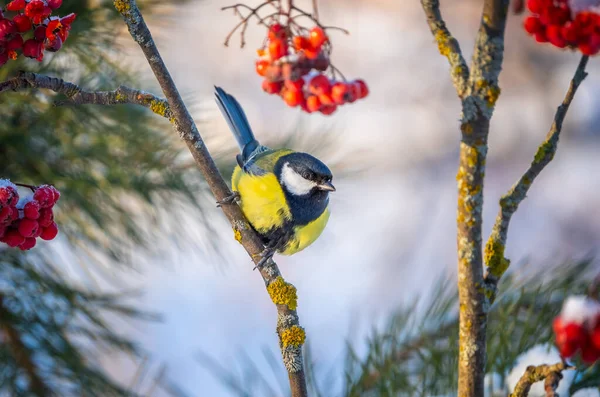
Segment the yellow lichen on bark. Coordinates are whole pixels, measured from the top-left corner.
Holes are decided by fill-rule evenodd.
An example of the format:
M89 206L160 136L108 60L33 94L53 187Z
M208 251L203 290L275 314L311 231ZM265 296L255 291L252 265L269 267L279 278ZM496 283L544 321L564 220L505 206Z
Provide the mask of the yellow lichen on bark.
M438 45L438 48L441 55L446 56L446 57L450 55L451 51L451 49L448 44L449 35L447 34L442 30L438 30L438 31L435 35L435 39Z
M291 327L283 330L282 330L280 335L282 344L284 348L288 346L292 346L299 347L303 345L306 339L306 335L304 329L299 326L295 325Z
M510 265L510 261L504 257L505 246L499 241L490 238L485 247L484 255L484 259L487 267L490 274L498 278L502 277Z
M285 305L291 310L295 310L297 307L297 293L296 289L292 284L288 283L280 276L268 285L267 290L272 300L276 304L281 305Z

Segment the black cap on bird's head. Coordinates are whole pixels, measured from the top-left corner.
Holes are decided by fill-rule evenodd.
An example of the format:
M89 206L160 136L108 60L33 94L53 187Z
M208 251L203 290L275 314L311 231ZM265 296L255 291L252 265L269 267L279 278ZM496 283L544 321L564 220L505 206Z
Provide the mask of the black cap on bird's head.
M283 188L290 194L295 196L316 195L322 195L327 196L328 193L336 190L332 183L332 173L326 165L315 157L305 153L294 152L281 157L277 162L275 169L275 173Z

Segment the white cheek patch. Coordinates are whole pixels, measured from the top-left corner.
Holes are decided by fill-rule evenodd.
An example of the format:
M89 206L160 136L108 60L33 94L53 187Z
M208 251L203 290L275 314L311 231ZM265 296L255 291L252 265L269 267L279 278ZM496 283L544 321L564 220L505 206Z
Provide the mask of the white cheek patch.
M283 166L281 175L282 183L286 186L290 193L297 195L303 195L308 194L311 190L317 186L317 183L311 181L304 178L294 170L290 167L288 163L285 163Z

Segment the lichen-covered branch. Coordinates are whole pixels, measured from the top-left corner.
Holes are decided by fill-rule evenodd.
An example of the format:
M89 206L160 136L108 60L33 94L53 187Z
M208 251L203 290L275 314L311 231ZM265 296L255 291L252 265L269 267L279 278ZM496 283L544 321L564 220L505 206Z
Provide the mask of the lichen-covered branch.
M562 371L571 368L563 362L552 365L528 366L525 372L518 382L513 392L509 397L527 397L532 385L535 383L546 379L545 386L547 396L554 396L554 393L562 376Z
M504 255L510 220L520 204L526 197L530 187L535 179L554 157L558 147L558 143L563 123L571 103L579 86L587 75L585 71L588 60L588 56L583 56L579 63L562 104L558 108L554 117L554 121L544 141L538 148L530 167L500 200L500 210L485 248L485 264L487 268L485 279L488 298L493 302L496 294L496 288L500 279L509 266L510 262Z
M135 0L114 0L115 7L122 16L133 39L138 43L148 62L169 104L173 115L174 128L187 145L198 167L217 201L221 201L232 194L208 151L188 110L184 103L172 78L159 52ZM259 270L277 308L278 315L277 330L282 348L283 360L288 372L292 397L307 396L307 390L301 350L305 338L304 331L300 326L296 310L296 289L284 281L277 266L272 260ZM233 227L235 237L243 246L256 265L260 260L260 254L264 248L260 238L247 221L238 205L222 205L221 208Z
M10 314L6 309L3 302L4 296L0 293L0 340L7 344L17 365L21 368L26 375L29 381L29 390L33 396L46 396L50 394L50 390L42 379L39 374L39 370L36 364L33 360L33 351L25 345L23 341L20 333L11 323L8 318Z
M85 104L106 105L134 104L148 108L157 114L170 120L172 119L172 114L166 100L155 96L146 92L124 86L120 86L116 90L110 91L87 91L73 83L67 82L62 79L29 72L22 72L16 77L0 83L0 93L6 91L17 91L33 89L47 89L66 96L68 100L56 102L56 105L81 105Z
M438 46L440 53L447 58L450 65L450 73L459 98L464 98L467 93L467 84L469 77L469 69L463 56L458 41L452 35L448 29L441 15L440 9L439 0L420 0L426 15L428 24Z
M485 294L483 271L482 244L482 215L485 168L490 121L495 105L500 93L498 78L502 67L504 47L504 33L509 0L485 0L481 23L477 37L468 82L467 93L462 102L461 139L459 169L457 174L458 190L457 242L458 250L459 333L458 384L458 397L476 397L484 395L484 378L486 371L486 336L489 301Z

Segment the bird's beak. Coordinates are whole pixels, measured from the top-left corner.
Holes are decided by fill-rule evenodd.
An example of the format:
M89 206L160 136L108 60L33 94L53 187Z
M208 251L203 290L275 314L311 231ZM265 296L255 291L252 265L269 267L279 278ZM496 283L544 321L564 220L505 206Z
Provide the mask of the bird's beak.
M337 190L336 189L331 182L324 182L322 183L317 185L318 190L329 191L333 192Z

